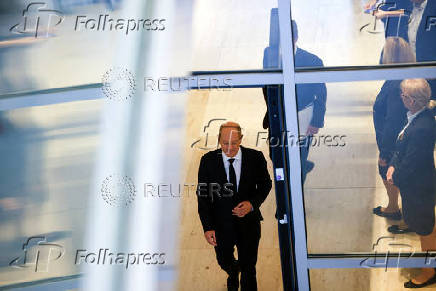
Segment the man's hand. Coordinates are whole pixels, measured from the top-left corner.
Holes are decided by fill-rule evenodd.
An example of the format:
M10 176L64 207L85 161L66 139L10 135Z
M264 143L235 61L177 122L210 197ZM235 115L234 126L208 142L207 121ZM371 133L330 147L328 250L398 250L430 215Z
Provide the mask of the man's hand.
M372 9L370 8L376 4L376 0L373 0L369 1L365 4L364 8L365 10Z
M387 177L387 181L388 183L393 185L394 184L393 179L393 174L395 170L396 169L392 166L391 165L388 169L386 176Z
M205 237L208 243L214 246L218 246L217 245L216 239L215 232L214 230L209 230L211 231L206 231L204 234Z
M253 208L251 203L248 201L242 201L244 202L240 202L232 211L233 215L235 215L241 218L242 217L243 217L247 214L252 211Z
M378 164L382 167L386 167L387 165L387 164L386 160L383 159L379 157Z
M318 133L319 132L319 128L309 125L307 130L306 135L310 136Z
M373 16L374 16L378 19L382 19L390 15L387 14L389 13L385 13L387 12L380 9L375 10L373 12Z

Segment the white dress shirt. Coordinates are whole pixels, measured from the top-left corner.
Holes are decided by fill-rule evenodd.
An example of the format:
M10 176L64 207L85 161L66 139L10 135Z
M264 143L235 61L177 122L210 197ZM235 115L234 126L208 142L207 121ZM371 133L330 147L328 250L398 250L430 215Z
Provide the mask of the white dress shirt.
M413 114L409 111L408 110L407 115L408 123L406 125L399 134L398 137L402 136L403 135L405 131L411 123L419 114L425 110L425 107Z
M238 153L232 158L234 159L236 159L233 162L233 166L235 171L237 184L237 190L239 186L240 177L241 173L242 155L241 149L239 147ZM227 181L229 181L229 170L230 162L227 160L231 159L231 158L226 156L226 155L223 150L222 152L222 156L225 170L226 171Z
M415 3L414 2L412 12L410 16L410 21L408 31L409 43L415 54L416 54L416 42L417 34L423 15L425 9L427 4L427 0L426 0L419 4Z

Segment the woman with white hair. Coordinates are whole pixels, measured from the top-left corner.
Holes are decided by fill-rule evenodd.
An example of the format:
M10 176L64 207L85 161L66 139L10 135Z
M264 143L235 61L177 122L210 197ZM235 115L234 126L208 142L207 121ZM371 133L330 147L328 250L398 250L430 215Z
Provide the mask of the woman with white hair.
M398 136L396 147L396 152L390 162L390 166L387 172L387 181L399 187L402 200L402 213L405 223L420 236L422 251L436 251L435 205L436 201L436 177L434 155L434 151L436 136L436 124L434 116L429 107L431 92L428 82L423 79L406 79L401 84L401 99L408 110L407 115L408 122ZM436 283L436 269L428 268L423 268L421 274L404 284L404 288L421 288Z
M401 212L398 204L399 190L396 186L387 182L386 175L390 161L395 151L396 140L399 133L402 129L407 119L407 111L401 99L401 90L400 88L401 80L388 80L383 85L374 103L373 110L373 118L377 144L379 152L378 166L380 175L382 179L389 199L387 207L378 206L373 209L373 213L379 216L395 220L402 220ZM388 37L384 47L383 64L406 63L415 63L415 56L409 44L402 37ZM391 231L397 233L395 229Z

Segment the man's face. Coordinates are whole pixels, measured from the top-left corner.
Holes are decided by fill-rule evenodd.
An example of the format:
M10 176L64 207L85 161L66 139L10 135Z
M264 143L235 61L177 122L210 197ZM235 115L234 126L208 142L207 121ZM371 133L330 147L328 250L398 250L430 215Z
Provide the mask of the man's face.
M232 127L224 127L221 132L221 136L219 142L223 152L229 157L234 157L238 153L242 139L242 138L239 134L236 128Z

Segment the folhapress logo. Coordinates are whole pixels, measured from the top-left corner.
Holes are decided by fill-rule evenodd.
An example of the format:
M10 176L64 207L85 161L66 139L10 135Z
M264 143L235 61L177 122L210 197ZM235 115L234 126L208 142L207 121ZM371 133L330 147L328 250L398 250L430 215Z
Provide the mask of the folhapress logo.
M426 26L426 31L431 31L432 29L436 29L436 16L429 16L427 17Z
M105 73L102 79L102 90L104 95L108 98L112 100L120 101L125 100L132 98L136 90L136 84L134 76L129 70L120 68L113 68Z
M48 243L46 237L40 236L42 237L30 237L23 245L23 255L12 260L9 265L16 268L32 268L36 272L48 272L50 263L59 259L63 256L64 252L64 248L60 245L51 243Z
M166 254L158 252L132 252L128 253L122 252L111 252L110 249L104 248L106 249L100 248L98 251L90 252L85 249L81 249L77 250L75 260L75 264L79 265L83 263L87 264L102 265L124 265L126 270L130 267L129 266L142 264L149 265L162 265L166 263L165 258Z
M127 35L132 32L139 31L161 31L165 30L165 23L166 19L128 19L118 18L114 19L108 14L102 15L102 14L97 17L92 17L85 15L80 15L76 17L74 31L122 31Z
M60 24L64 19L63 13L61 11L49 9L47 4L43 2L32 2L24 9L22 14L23 18L21 22L11 27L10 30L11 32L19 34L32 34L35 38L42 37L48 37L52 29Z
M103 200L107 203L112 206L128 206L135 199L136 195L136 189L132 179L127 176L122 176L115 174L111 175L104 180L102 184L101 193Z
M191 144L191 148L198 148L202 150L206 150L217 149L219 144L218 141L218 129L220 124L224 123L227 119L220 118L210 119L209 122L203 128L203 130L204 136L199 138L196 140ZM209 142L209 137L210 129L213 125L217 125L216 128L216 135L213 137L217 137L211 142Z

